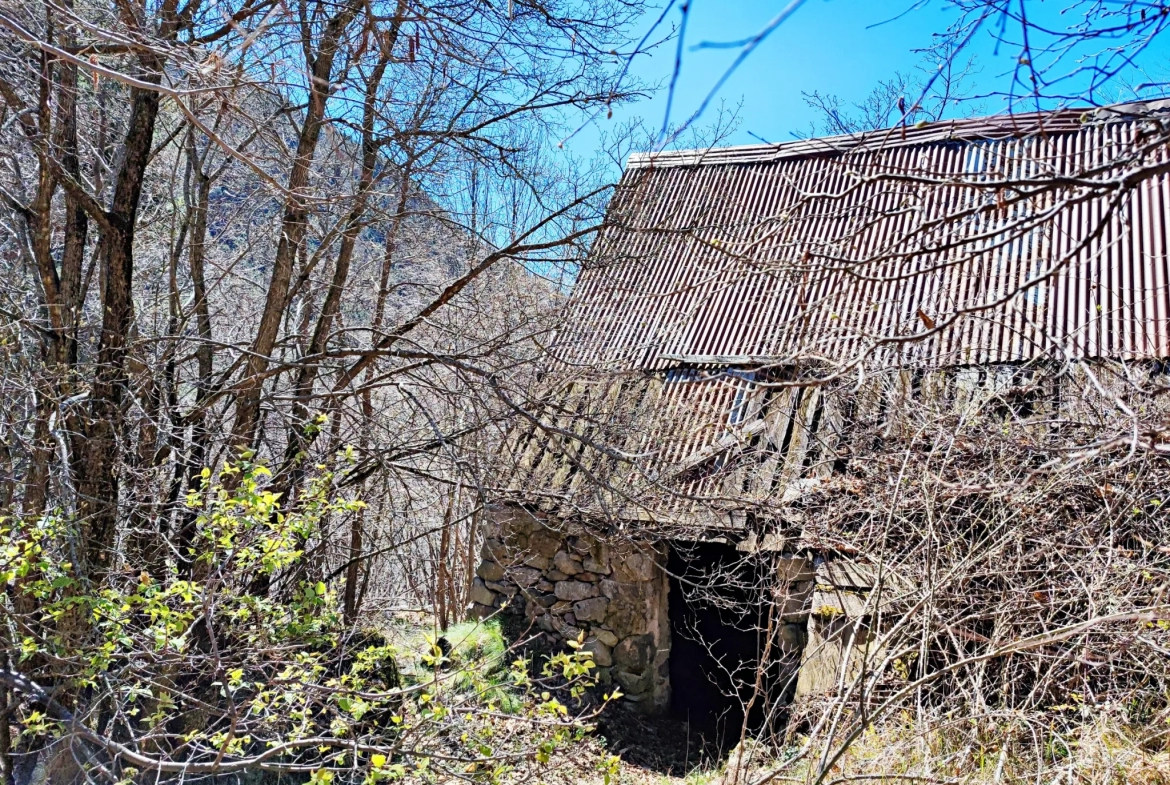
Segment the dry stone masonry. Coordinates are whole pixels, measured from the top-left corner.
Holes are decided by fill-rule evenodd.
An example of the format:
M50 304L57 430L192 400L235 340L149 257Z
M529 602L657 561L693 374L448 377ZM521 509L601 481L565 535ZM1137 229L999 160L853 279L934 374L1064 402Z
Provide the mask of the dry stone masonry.
M500 612L522 615L530 624L561 639L574 641L583 632L586 649L592 652L602 682L617 682L628 700L647 712L659 712L670 703L668 664L670 640L667 600L669 584L664 570L666 550L663 544L602 540L580 527L517 507L501 506L492 510L471 597L473 614L481 617Z
M670 583L666 570L669 545L599 537L582 526L509 504L491 508L479 565L471 592L472 614L480 618L501 613L521 616L529 625L565 642L583 637L585 648L592 653L602 683L617 683L628 700L647 713L663 711L670 703L669 659L671 644L668 598ZM780 605L778 642L781 652L799 663L794 697L799 702L831 694L841 682L854 678L873 639L869 626L881 593L873 590L881 584L887 593L896 588L888 576L878 576L873 568L844 560L830 561L780 552L782 547L751 542L748 549L773 552L778 587L772 601Z

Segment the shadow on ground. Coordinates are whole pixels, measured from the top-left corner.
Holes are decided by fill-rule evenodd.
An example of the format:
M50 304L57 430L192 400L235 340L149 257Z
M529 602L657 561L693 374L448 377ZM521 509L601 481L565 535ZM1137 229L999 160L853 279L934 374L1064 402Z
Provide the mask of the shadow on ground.
M686 722L670 716L645 716L621 705L611 705L597 722L597 733L604 741L611 753L619 756L624 763L655 772L675 777L683 777L697 769L711 769L723 760L726 752L711 740L706 739Z

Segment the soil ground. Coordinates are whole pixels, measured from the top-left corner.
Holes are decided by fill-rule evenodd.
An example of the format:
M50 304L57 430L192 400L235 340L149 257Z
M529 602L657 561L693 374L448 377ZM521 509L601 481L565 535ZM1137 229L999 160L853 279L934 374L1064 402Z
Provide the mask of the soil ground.
M614 706L605 712L597 727L597 735L609 752L620 757L626 770L644 770L647 775L657 775L669 778L684 778L695 773L715 769L725 756L718 748L690 729L687 723L668 716L650 717L636 713L622 706Z

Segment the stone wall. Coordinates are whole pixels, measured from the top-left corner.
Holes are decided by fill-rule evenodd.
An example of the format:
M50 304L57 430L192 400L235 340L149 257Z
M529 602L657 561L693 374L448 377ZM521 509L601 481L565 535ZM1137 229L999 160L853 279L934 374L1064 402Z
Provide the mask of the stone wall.
M669 545L601 536L580 526L515 506L501 505L490 510L479 568L471 591L472 613L480 618L499 613L518 615L533 628L561 641L574 640L584 633L585 648L592 652L602 683L617 683L628 700L647 712L663 711L670 703L669 661L671 641L668 601L669 580L665 571ZM876 608L870 598L877 581L872 568L844 560L829 561L779 552L773 553L778 587L773 601L782 605L778 641L782 656L800 659L794 698L798 702L834 693L843 679L848 682L858 674L865 656L875 656L869 622Z
M479 567L471 594L473 614L480 617L500 612L521 615L534 627L563 640L574 640L584 632L585 647L592 652L602 682L617 682L628 700L646 712L657 712L669 706L670 690L668 664L670 637L667 600L666 545L599 537L578 525L569 524L518 507L501 505L491 510Z

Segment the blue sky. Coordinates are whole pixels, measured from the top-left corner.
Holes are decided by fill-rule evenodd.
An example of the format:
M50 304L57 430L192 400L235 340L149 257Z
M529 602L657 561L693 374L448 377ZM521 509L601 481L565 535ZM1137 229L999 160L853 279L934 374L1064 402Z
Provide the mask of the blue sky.
M792 140L794 131L807 133L817 114L806 105L800 93L816 90L837 95L849 102L863 99L879 80L889 78L896 71L908 71L924 61L914 50L931 46L934 33L944 30L955 16L943 0L934 0L889 22L914 4L914 0L808 0L758 47L723 87L718 96L731 108L739 103L740 128L723 144L747 144L759 142L752 134L772 142ZM672 121L684 120L700 103L736 55L736 50L690 49L702 41L725 41L745 38L764 27L789 0L691 0L683 63L673 103ZM1006 88L1019 51L1002 45L997 53L989 32L983 32L969 44L980 69L972 84L980 92ZM600 120L597 128L585 130L571 145L578 151L594 143L601 128L637 117L655 129L662 125L667 93L664 89L654 97L616 111L613 120ZM673 40L635 63L631 72L648 83L666 83L674 67L675 47ZM1029 0L1030 13L1043 16L1055 24L1068 24L1058 13L1068 0ZM1003 98L991 98L981 101L978 114L992 114L1006 110ZM680 18L677 4L667 15L667 23L677 24ZM659 10L647 15L646 28L667 0L660 0ZM708 109L705 120L715 113Z

